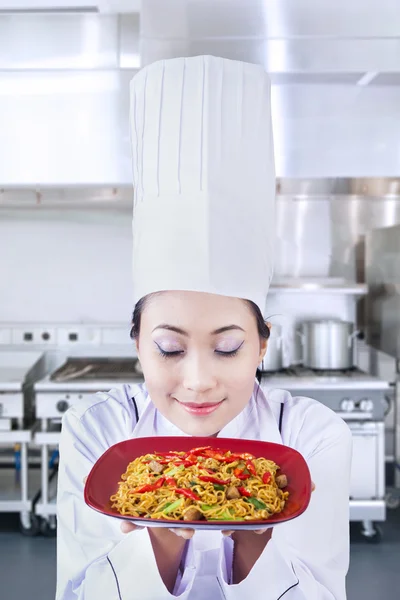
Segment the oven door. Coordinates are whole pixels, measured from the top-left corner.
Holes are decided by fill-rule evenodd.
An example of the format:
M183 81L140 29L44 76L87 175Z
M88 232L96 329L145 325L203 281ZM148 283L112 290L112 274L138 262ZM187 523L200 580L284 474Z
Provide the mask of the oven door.
M353 438L353 448L350 487L350 498L356 500L383 499L385 494L385 447L384 422L348 422Z

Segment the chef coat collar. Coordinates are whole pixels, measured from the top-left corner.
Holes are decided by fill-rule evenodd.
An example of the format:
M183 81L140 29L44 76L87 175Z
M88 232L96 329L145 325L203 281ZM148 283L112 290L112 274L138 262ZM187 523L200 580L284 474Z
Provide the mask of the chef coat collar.
M233 438L252 439L272 442L282 444L282 439L279 429L276 415L274 413L271 405L257 381L255 381L252 395L249 401L241 412L225 426L222 428L217 437L220 438ZM152 420L151 429L154 435L171 436L189 436L162 415L148 397L148 403L138 423L136 432L140 438L140 429L145 428L149 431L147 426ZM144 390L148 393L144 385Z

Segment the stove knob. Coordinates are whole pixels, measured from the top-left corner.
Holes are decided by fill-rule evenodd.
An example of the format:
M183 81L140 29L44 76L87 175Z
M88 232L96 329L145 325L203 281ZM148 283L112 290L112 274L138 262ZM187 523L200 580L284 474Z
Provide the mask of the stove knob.
M67 411L69 407L69 403L65 400L60 400L56 405L57 410L61 413L63 413Z
M372 412L374 407L373 402L371 399L365 398L360 401L360 407L361 411L366 412Z
M354 409L354 401L348 398L346 398L341 401L341 405L340 406L342 411L347 412L352 412Z

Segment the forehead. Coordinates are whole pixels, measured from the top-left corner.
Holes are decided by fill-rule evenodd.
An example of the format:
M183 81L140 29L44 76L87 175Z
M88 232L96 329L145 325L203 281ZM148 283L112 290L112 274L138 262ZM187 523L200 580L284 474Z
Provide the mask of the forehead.
M255 320L248 303L241 299L237 298L200 292L178 291L165 291L151 296L146 304L142 317L143 323L156 326L161 322L182 327L188 330L200 325L202 330L206 327L211 330L224 326L235 324L245 328L250 329L252 322L255 326Z

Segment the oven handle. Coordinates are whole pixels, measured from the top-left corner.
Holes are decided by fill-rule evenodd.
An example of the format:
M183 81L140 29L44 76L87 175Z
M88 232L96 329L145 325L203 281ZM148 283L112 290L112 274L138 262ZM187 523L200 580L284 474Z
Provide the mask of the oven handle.
M350 424L350 426L349 427L353 437L357 436L358 437L378 437L381 433L377 428L375 429L366 430L360 429L353 429Z
M336 416L337 415L347 422L361 422L359 423L367 422L371 422L372 420L372 413L370 412L364 412L360 415L359 413L355 413L340 411L335 411Z

